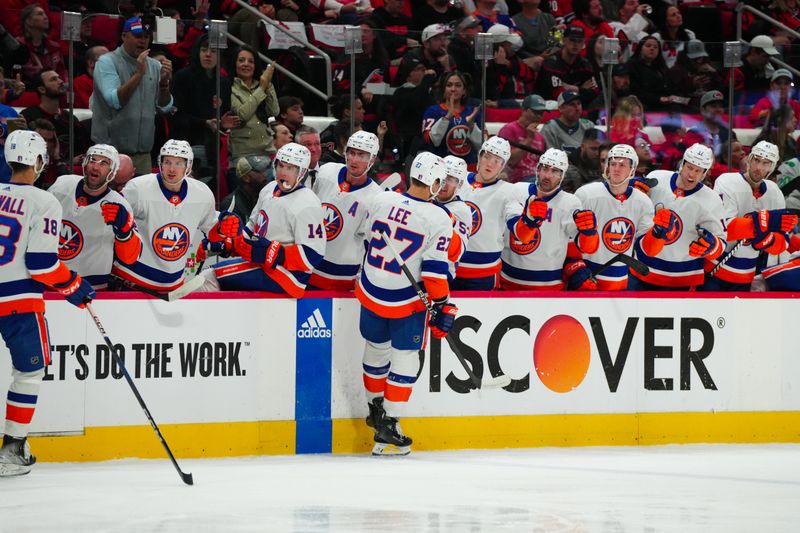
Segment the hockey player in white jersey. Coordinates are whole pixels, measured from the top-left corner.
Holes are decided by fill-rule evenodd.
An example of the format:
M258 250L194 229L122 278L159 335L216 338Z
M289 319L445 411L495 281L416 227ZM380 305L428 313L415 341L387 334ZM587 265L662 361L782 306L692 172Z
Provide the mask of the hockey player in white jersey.
M139 260L129 265L116 261L112 273L139 286L158 291L171 291L182 285L189 250L192 242L201 242L200 232L207 234L216 222L213 192L202 182L191 178L193 155L192 149L185 140L169 140L161 147L159 159L159 173L140 176L130 180L122 191L133 211L133 216L143 241L143 248Z
M8 135L4 148L5 159L12 171L11 182L0 185L0 326L0 333L12 360L12 380L8 389L3 443L0 449L0 477L28 474L35 461L26 438L36 407L39 389L51 357L49 333L45 315L44 288L48 286L60 292L71 304L81 307L96 296L92 286L58 259L59 230L61 219L61 207L53 195L33 185L47 164L47 144L37 132L18 130Z
M446 210L451 219L453 226L453 235L448 252L448 257L450 264L448 275L448 279L451 283L455 277L456 268L460 259L467 247L472 225L472 211L460 197L459 192L466 181L468 174L467 162L458 157L449 155L444 158L446 173L446 177L434 201Z
M599 241L595 216L591 211L582 209L580 202L574 195L561 190L560 186L569 165L567 153L551 147L539 159L536 170L537 176L535 183L518 183L513 185L520 201L524 203L530 196L537 199L533 202L544 204L545 215L529 243L522 243L509 236L502 254L501 287L507 290L548 290L563 289L566 279L570 289L593 290L597 288L581 256L582 253L593 253L598 249Z
M374 428L374 455L407 455L413 441L402 432L398 420L403 413L420 369L418 350L424 347L426 336L426 322L434 336L442 339L452 327L458 309L449 302L448 273L448 251L453 232L451 220L445 211L430 201L438 192L446 176L445 162L430 152L421 152L414 158L409 175L409 191L402 195L389 191L381 192L374 201L367 220L370 230L370 239L363 267L359 274L355 292L361 304L360 331L366 342L363 360L363 376L369 408L368 425ZM417 281L423 284L435 309L433 316L428 317L425 307L387 246L382 234L392 243Z
M746 243L733 253L717 271L713 278L707 275L703 287L703 291L748 291L756 273L757 262L762 252L772 255L779 255L787 249L788 239L786 232L792 229L797 222L797 216L780 213L786 206L785 198L776 183L767 179L774 170L780 159L778 147L767 141L761 141L754 146L747 158L746 169L743 173L735 172L721 174L714 183L714 190L722 199L728 245L728 250L732 249L736 241L745 239ZM705 267L708 272L717 264L711 260Z
M227 248L224 241L214 242L211 238L203 241L204 245L215 251L220 243L230 251L241 258L222 262L201 274L207 280L200 290L257 290L283 294L296 298L302 297L312 271L325 254L326 244L322 206L317 196L302 184L311 158L308 149L296 143L288 143L279 149L273 162L276 179L261 190L257 203L247 223L247 235L243 235L237 215L225 212L220 214L219 233L229 239Z
M647 179L657 178L657 184L650 189L649 196L656 209L653 233L635 242L636 256L651 269L646 276L633 271L632 290L687 290L702 285L704 280L704 260L714 260L722 254L726 246L723 222L724 215L722 202L717 194L701 182L715 161L710 147L697 143L687 149L677 172L658 170L650 172Z
M477 171L469 174L462 196L472 213L472 228L466 252L462 255L453 284L453 289L468 290L491 290L498 286L504 237L507 232L520 242L527 243L531 241L535 230L546 215L546 205L537 203L530 197L526 203L520 202L511 183L499 179L500 174L508 161L511 153L508 141L495 135L484 142L479 153ZM538 208L541 212L531 211Z
M356 276L364 256L364 245L363 222L368 210L368 204L382 189L368 175L378 156L380 141L374 133L359 130L351 135L346 144L345 153L346 164L330 163L320 166L313 189L322 203L325 214L325 232L327 241L325 257L317 264L309 282L310 287L327 290L353 290Z
M63 211L62 225L60 232L59 257L71 269L77 272L96 289L106 289L115 257L119 262L130 265L139 258L142 248L142 243L133 219L131 206L123 196L109 187L119 169L119 154L113 146L98 143L88 149L83 161L83 175L61 175L48 190L58 199Z
M604 264L619 254L632 255L634 240L649 233L653 225L653 206L648 196L633 186L631 181L638 163L638 157L634 148L626 144L617 144L609 150L604 171L604 181L589 183L579 188L575 194L584 210L591 210L595 214L599 236L599 245L596 252L583 254L583 261L591 271L596 271ZM603 273L596 276L598 290L618 291L627 289L629 278L628 266L619 262L607 268Z

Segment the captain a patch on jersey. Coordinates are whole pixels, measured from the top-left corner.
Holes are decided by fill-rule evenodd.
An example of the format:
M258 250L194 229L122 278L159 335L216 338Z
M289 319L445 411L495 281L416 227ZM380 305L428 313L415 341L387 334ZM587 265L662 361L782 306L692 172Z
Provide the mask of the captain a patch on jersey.
M155 231L153 237L153 247L154 251L158 257L166 261L176 261L183 257L187 252L190 244L189 231L186 227L178 223L168 223Z

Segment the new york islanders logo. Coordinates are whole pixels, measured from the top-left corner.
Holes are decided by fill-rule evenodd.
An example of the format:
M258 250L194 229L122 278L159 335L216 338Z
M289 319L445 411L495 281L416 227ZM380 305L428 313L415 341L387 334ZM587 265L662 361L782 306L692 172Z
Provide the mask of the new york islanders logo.
M469 138L469 131L465 125L457 125L448 131L446 137L446 143L448 150L451 154L459 157L463 157L467 155L471 152L472 148Z
M156 230L153 236L152 243L154 251L158 257L166 261L176 261L183 257L189 249L190 241L189 231L186 227L178 223L169 223Z
M83 248L84 240L82 233L78 227L73 223L63 219L59 239L58 258L65 261L73 259L79 255Z
M266 237L269 224L269 218L266 212L262 209L260 209L254 227L254 233L261 237Z
M479 230L482 223L482 214L479 208L476 204L472 202L467 201L463 203L465 203L470 209L472 216L472 227L471 231L470 236L473 236Z
M630 219L623 217L615 217L607 222L604 226L601 234L602 240L607 249L616 253L621 253L626 251L631 247L634 236L634 226Z
M337 237L341 233L343 226L343 218L341 213L334 205L327 203L322 203L322 206L325 212L324 220L326 233L326 240L331 241Z
M527 255L535 251L541 243L541 233L539 228L534 228L533 234L531 242L527 243L523 243L512 236L509 237L509 246L511 251L519 255Z

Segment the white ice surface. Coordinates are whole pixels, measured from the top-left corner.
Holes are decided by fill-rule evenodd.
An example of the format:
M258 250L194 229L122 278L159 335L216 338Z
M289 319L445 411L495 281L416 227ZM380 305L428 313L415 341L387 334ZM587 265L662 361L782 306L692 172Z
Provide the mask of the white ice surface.
M331 455L266 457L179 461L184 470L194 473L195 487L184 486L169 461L128 460L101 463L39 464L25 477L0 479L0 531L132 531L155 532L187 531L366 532L649 532L653 531L800 532L800 445L694 445L686 446L503 450L416 453L406 458Z

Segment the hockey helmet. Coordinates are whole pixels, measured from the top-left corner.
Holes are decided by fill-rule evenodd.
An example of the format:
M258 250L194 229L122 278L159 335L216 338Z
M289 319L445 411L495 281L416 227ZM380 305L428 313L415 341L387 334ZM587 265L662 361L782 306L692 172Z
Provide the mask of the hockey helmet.
M37 179L48 163L47 144L40 134L34 131L22 130L17 130L9 134L5 141L4 153L7 163L17 163L34 167ZM37 164L41 158L41 165L37 169Z
M498 157L503 161L503 166L507 163L511 156L511 150L509 142L504 138L497 136L493 136L484 141L479 153L479 157L484 152L492 154Z
M747 160L749 160L753 157L759 157L770 161L772 164L767 175L768 176L773 172L780 161L780 155L778 147L776 145L765 140L762 140L753 146Z
M438 156L430 152L423 151L417 154L412 163L409 173L409 177L429 186L432 195L436 195L439 191L447 175L447 169L445 161ZM435 181L439 181L439 186L434 190Z
M307 172L310 165L311 157L310 151L304 146L297 143L291 142L281 147L277 152L273 162L273 166L278 161L298 167L298 175L295 187L301 183ZM277 175L277 169L274 169L276 177Z
M191 147L187 141L181 140L169 139L162 147L159 154L159 168L161 171L162 165L163 157L170 156L186 159L186 171L183 177L188 177L191 172L193 160L193 152Z
M110 171L106 177L105 185L106 184L110 183L115 177L120 165L119 154L115 147L107 144L96 144L87 149L83 162L84 169L87 166L92 156L99 156L108 158L110 161Z
M611 160L615 158L622 158L630 160L632 167L628 179L634 176L637 167L639 163L639 159L634 148L627 144L617 144L610 148L607 154L606 165L604 172L606 179L608 175L608 167Z

